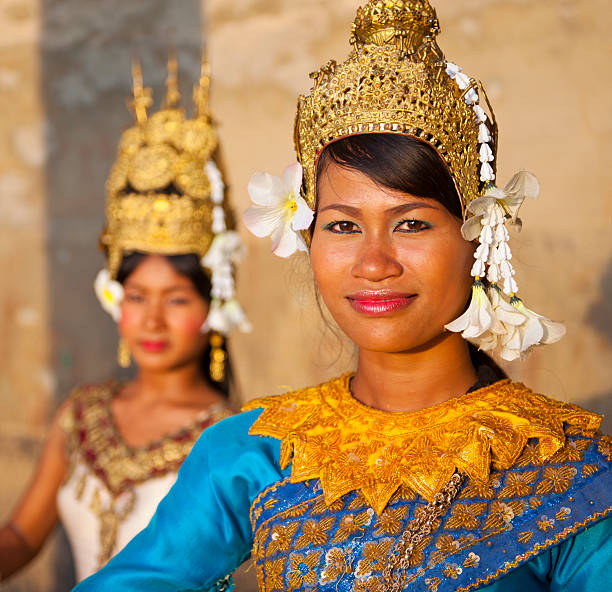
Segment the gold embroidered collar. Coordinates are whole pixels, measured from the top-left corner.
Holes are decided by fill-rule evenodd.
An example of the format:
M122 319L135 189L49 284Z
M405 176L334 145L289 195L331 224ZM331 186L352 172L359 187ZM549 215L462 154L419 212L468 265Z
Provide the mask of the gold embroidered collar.
M250 430L250 434L272 437L281 441L280 465L284 469L292 462L291 482L319 479L328 505L351 491L360 490L374 510L380 515L399 486L407 486L430 502L457 470L481 484L488 480L491 468L502 470L513 466L530 438L539 439L538 451L543 463L565 444L564 422L586 433L598 429L602 417L568 403L559 402L533 392L520 383L504 380L429 408L407 413L390 413L371 408L359 402L351 395L349 385L351 373L324 384L282 395L254 400L244 406L243 410L264 409Z
M203 430L211 425L232 414L225 402L215 405L199 415L195 422L174 433L167 435L145 446L129 446L123 439L115 423L111 408L111 402L121 385L113 380L99 385L89 385L76 389L71 396L71 404L62 420L62 426L68 437L68 452L77 454L106 485L111 493L116 495L131 488L137 483L178 470Z

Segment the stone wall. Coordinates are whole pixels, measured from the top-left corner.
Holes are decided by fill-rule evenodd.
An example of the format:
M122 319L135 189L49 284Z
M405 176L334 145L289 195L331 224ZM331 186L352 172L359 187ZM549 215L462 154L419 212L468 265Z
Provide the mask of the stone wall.
M309 88L308 74L332 58L342 60L348 51L348 33L358 0L197 0L132 2L80 0L0 0L0 335L0 472L11 477L0 480L0 520L16 501L31 472L44 431L55 406L73 384L115 374L116 329L97 304L90 285L103 260L95 247L103 216L104 180L112 162L120 130L131 122L124 107L130 84L129 61L133 54L142 56L147 83L161 96L167 47L177 45L185 95L197 75L201 37L206 37L214 69L213 108L218 119L233 197L238 211L247 206L246 184L253 171L279 172L293 159L292 128L297 94ZM436 3L444 32L439 41L448 57L485 82L500 124L500 179L502 183L521 167L537 173L543 186L540 199L523 206L524 231L512 240L523 294L530 307L568 323L568 337L561 343L534 353L525 364L509 364L508 373L541 391L603 411L610 410L612 375L612 245L608 239L612 222L612 170L608 148L612 134L608 56L612 18L608 0L440 0ZM235 337L232 346L243 399L309 384L351 367L353 351L345 345L340 356L338 339L320 322L306 260L282 261L270 256L268 243L244 235L251 251L240 275L239 294L256 328L252 335ZM68 585L65 544L48 547L36 564L3 588L12 592L65 590Z

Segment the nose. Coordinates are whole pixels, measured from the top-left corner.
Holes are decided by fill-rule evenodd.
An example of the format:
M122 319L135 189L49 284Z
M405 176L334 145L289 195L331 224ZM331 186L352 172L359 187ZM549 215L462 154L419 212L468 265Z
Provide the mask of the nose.
M147 303L144 319L144 325L147 330L156 330L161 328L165 325L165 320L163 303L161 300L153 299Z
M357 278L364 279L373 282L379 282L394 277L400 276L403 272L403 268L397 257L392 245L387 241L379 237L373 237L369 240L363 241L359 249L355 263L352 269L352 275Z

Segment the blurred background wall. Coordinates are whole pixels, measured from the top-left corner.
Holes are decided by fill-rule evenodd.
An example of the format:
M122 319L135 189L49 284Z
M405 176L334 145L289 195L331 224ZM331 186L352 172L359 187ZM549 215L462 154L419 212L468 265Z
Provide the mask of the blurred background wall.
M308 74L333 57L340 61L348 52L348 32L359 0L147 0L0 0L0 476L0 522L27 483L53 410L73 385L116 375L114 323L99 308L91 284L103 261L95 245L103 220L105 178L112 163L121 130L132 122L124 104L130 92L129 59L135 54L142 59L146 82L161 100L168 47L177 47L184 97L189 100L198 73L200 46L205 38L213 66L212 106L218 122L236 210L247 207L246 183L255 170L279 174L293 159L292 130L297 94L310 88ZM508 365L510 375L540 391L605 413L612 411L612 144L610 64L612 11L607 0L437 0L443 32L439 42L449 58L485 82L500 125L499 181L503 183L520 167L536 172L542 184L542 197L523 206L524 231L512 240L522 294L531 307L567 324L568 336L561 343L534 353L527 362ZM282 261L269 255L269 242L256 240L243 232L250 253L240 272L239 293L256 329L251 335L234 337L232 346L242 399L315 383L352 366L352 352L327 330L315 305L307 260ZM66 547L59 532L32 567L6 585L2 590L44 592L68 589L71 576Z

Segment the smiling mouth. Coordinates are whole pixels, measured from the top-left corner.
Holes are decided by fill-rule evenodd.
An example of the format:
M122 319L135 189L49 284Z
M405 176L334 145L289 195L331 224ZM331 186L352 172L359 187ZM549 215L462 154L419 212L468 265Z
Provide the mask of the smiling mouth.
M361 292L347 297L348 301L356 312L369 316L384 316L389 315L404 309L410 305L416 298L417 294L403 294L392 292Z
M141 341L140 344L141 348L147 352L152 353L158 353L164 351L168 346L168 341L152 341L148 340L146 341Z

